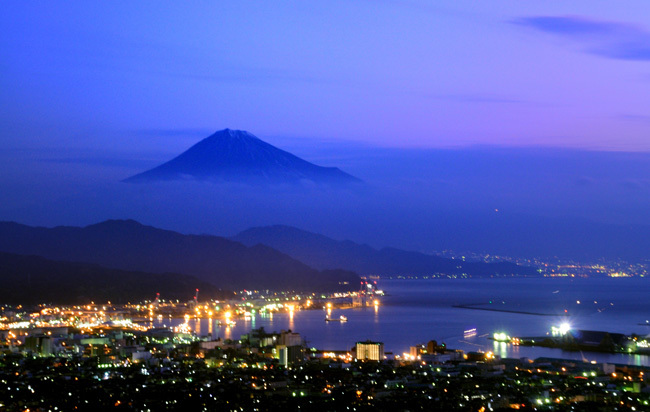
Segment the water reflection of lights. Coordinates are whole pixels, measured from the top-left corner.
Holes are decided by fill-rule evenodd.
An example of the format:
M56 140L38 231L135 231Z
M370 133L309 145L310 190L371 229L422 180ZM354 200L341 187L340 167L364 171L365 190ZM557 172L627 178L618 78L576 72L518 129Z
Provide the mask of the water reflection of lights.
M494 341L493 344L493 348L494 346L493 352L502 358L507 358L508 356L508 346L506 342L498 341Z

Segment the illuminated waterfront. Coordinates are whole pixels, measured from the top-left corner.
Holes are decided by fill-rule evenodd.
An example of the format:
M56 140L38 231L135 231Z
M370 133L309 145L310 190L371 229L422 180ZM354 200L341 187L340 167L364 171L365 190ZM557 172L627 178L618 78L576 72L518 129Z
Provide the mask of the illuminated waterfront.
M518 337L542 336L567 321L575 329L603 331L626 334L635 333L642 337L650 333L650 326L646 326L650 309L644 294L646 278L617 279L592 277L585 279L518 278L498 279L379 280L380 286L390 293L386 296L368 299L366 306L352 307L350 297L324 299L319 296L305 296L285 295L264 300L250 294L227 302L184 302L178 303L154 302L117 308L110 305L89 305L64 309L49 306L10 327L51 327L74 326L82 333L109 327L124 327L133 329L172 328L181 333L191 332L208 339L239 340L241 336L261 327L270 332L290 329L299 332L307 341L308 346L320 349L349 351L354 342L368 339L385 342L387 351L399 355L409 351L410 347L433 339L446 343L448 347L468 352L477 351L492 352L501 357L527 358L549 357L641 365L650 365L648 355L636 355L570 352L549 348L516 346L488 339L496 332ZM342 314L347 318L344 322L326 322L325 318L338 319ZM332 308L326 310L329 301Z
M307 340L310 346L322 349L347 350L357 341L368 339L385 342L387 350L399 354L408 351L410 346L433 339L446 342L448 347L471 351L492 351L503 357L549 357L642 365L650 365L650 358L645 355L634 355L572 352L539 347L521 347L494 342L488 339L495 331L503 331L513 336L540 336L569 319L573 328L643 335L650 333L650 327L641 325L650 315L650 303L642 297L647 279L642 278L628 279L567 279L530 278L526 279L385 280L379 283L388 293L377 308L373 306L332 311L334 318L344 313L348 322L325 322L326 310L296 310L292 315L287 312L260 314L245 319L241 318L231 327L220 326L212 319L212 336L227 339L237 339L252 329L262 327L270 331L288 329L299 331ZM490 308L490 300L501 309L548 313L555 313L559 316L540 316L456 308L452 305L485 303ZM208 335L210 331L209 319L193 320L189 323L200 335ZM170 321L166 320L153 326L169 325ZM181 323L183 319L175 319L171 323ZM475 328L477 333L464 334ZM568 318L563 315L567 309Z

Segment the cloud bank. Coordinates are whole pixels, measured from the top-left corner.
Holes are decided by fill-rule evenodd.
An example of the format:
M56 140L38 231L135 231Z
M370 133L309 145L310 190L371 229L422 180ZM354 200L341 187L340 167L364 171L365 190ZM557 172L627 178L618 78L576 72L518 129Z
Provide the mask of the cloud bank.
M628 23L596 20L581 16L533 16L515 19L511 23L531 28L540 32L556 35L579 44L584 52L606 58L626 60L645 61L650 61L650 31L639 26Z

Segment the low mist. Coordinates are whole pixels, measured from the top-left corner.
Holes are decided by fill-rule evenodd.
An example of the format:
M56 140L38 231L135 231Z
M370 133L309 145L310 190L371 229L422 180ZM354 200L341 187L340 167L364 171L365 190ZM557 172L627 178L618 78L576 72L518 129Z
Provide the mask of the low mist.
M571 256L591 258L616 256L634 260L648 259L647 254L638 245L647 238L650 221L650 155L609 152L592 152L571 150L486 148L426 150L331 146L323 150L303 146L294 148L294 154L324 166L335 166L363 180L363 184L334 188L305 182L297 186L276 185L267 187L189 180L140 184L122 183L122 179L156 165L159 159L141 160L98 153L82 153L72 158L49 153L6 157L7 172L1 180L0 219L45 226L67 225L82 226L108 219L129 218L145 224L186 233L201 233L231 236L249 227L282 224L378 247L389 246L432 253L448 249L515 256Z

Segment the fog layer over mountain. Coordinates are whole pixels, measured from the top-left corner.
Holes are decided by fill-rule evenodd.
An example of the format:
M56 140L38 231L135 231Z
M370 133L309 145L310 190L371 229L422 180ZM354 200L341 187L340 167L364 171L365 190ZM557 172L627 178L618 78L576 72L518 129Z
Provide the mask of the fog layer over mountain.
M379 248L387 246L429 253L446 249L509 255L591 257L606 256L611 258L646 259L650 217L650 154L543 149L485 148L449 149L389 149L339 143L283 139L265 140L308 161L327 167L337 167L365 182L364 187L342 188L322 187L305 183L298 187L278 184L261 187L243 184L196 181L157 182L137 185L122 183L123 179L153 167L179 154L183 150L131 153L87 150L73 153L63 150L8 152L0 155L6 170L0 178L0 219L35 225L85 225L108 219L135 219L145 224L187 233L204 233L231 236L250 227L283 224L326 235L339 240L347 239Z

